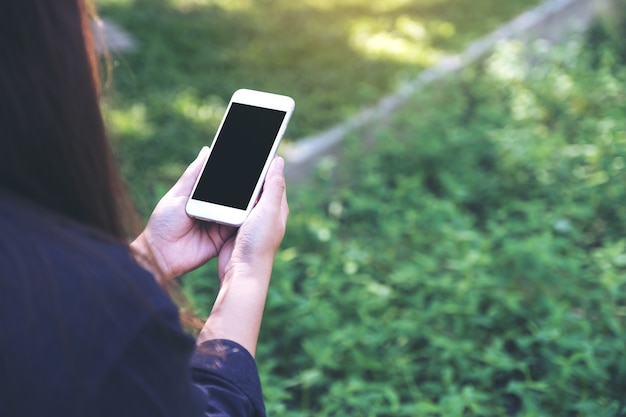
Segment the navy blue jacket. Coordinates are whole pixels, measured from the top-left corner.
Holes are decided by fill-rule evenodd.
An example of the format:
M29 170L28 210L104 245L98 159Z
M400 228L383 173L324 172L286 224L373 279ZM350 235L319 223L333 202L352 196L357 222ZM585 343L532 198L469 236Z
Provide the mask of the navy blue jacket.
M209 349L195 348L195 342L181 327L177 307L156 283L152 275L140 267L130 256L127 248L108 239L96 232L0 189L0 417L55 416L71 417L100 416L169 416L264 416L265 412L257 369L253 358L244 348L231 341L211 342Z

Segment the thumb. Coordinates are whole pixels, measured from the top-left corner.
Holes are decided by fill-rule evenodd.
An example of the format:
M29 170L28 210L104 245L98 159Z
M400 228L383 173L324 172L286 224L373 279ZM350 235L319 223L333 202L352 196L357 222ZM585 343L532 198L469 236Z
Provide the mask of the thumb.
M197 157L187 168L173 187L172 186L171 192L179 196L189 196L192 190L197 178L200 173L204 163L208 157L209 151L209 147L205 146L201 148L201 149Z
M260 197L258 204L262 210L279 210L280 217L283 223L285 222L289 212L286 194L286 184L284 174L284 160L280 157L276 157L272 162L268 171L264 184L263 191Z
M272 162L268 171L264 184L263 192L261 196L261 200L264 199L269 200L268 203L278 205L286 191L286 187L284 175L284 160L280 157L276 157Z

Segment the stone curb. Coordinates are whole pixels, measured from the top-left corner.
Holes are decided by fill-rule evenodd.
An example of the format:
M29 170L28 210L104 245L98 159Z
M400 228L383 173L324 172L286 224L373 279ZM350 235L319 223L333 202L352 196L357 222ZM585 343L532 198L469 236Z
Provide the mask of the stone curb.
M587 27L599 13L607 13L613 0L548 0L501 26L488 35L472 43L463 53L442 59L437 65L425 70L414 80L401 86L394 94L384 98L372 107L366 108L349 119L318 134L300 139L283 147L281 153L285 159L285 174L288 182L299 182L305 180L320 159L336 153L341 142L348 133L389 115L425 86L465 67L486 55L501 41L517 39L527 41L540 38L556 44L563 41L573 31L579 31Z

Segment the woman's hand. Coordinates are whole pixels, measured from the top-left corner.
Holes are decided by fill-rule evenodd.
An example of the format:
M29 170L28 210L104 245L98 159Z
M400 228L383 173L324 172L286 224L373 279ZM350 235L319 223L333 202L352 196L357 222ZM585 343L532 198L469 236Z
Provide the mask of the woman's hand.
M214 257L218 256L218 271L221 287L211 313L198 339L198 343L212 339L228 339L239 343L254 356L275 255L284 236L289 210L287 202L283 158L275 158L268 171L259 200L244 223L239 229L214 223L192 219L185 213L185 206L196 179L207 156L208 148L203 148L196 160L189 166L178 181L160 201L152 214L144 231L131 245L134 252L139 255L139 261L156 276L161 283L195 269Z
M287 202L285 180L283 173L284 161L279 157L272 162L265 181L263 191L256 205L233 239L227 241L221 249L218 260L218 272L221 282L220 290L210 315L198 338L198 343L213 339L228 339L239 343L254 356L273 266L274 258L284 236L289 209Z
M287 201L285 180L283 172L285 162L279 157L273 160L268 171L259 200L246 220L237 232L234 240L225 244L219 255L218 266L218 273L222 281L238 271L271 269L274 258L284 236L289 210Z
M132 249L141 264L153 273L160 283L164 283L171 279L197 268L218 255L226 243L234 237L235 228L228 226L196 220L186 215L185 206L202 166L208 155L208 147L203 147L196 160L191 163L174 186L170 189L160 201L153 212L144 231L131 244Z

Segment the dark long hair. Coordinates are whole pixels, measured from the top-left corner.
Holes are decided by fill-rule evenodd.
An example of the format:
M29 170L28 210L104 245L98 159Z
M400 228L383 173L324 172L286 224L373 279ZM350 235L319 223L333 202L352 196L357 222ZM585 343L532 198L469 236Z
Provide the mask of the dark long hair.
M135 215L115 165L110 146L106 135L98 99L99 92L98 67L93 45L89 11L92 6L84 0L1 0L0 5L0 185L41 205L121 240L125 239Z
M91 0L0 0L0 185L47 208L100 231L124 244L139 230L139 217L119 175L107 137L99 104L99 89L98 64L90 19L96 13ZM202 325L193 314L183 313L181 318L188 329L197 331ZM152 254L132 254L151 266L153 271L158 269ZM174 288L165 288L181 307L187 306L183 298Z

